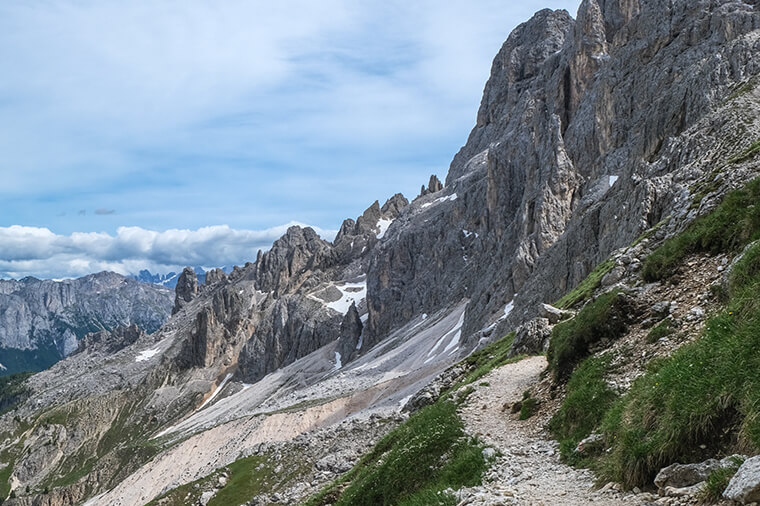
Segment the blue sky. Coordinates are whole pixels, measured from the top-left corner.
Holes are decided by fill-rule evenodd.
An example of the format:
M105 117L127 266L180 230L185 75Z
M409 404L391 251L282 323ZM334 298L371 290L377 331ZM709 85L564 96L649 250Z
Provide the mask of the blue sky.
M346 217L356 217L375 199L382 201L399 191L412 198L432 172L444 177L450 161L471 130L491 61L512 28L542 8L566 8L574 15L578 0L372 2L343 0L263 2L247 1L149 0L6 0L0 4L0 188L0 277L65 277L106 269L128 272L145 267L162 271L193 260L208 265L245 262L271 243L290 222L310 224L329 236ZM158 245L164 239L182 236L184 243ZM191 247L203 250L194 256L186 250Z

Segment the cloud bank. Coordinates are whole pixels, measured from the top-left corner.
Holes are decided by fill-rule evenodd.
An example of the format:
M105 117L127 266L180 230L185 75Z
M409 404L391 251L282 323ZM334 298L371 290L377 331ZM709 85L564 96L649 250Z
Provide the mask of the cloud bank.
M259 249L265 250L291 226L304 224L294 222L264 230L237 230L225 225L205 227L195 230L172 229L160 232L136 227L119 227L115 235L104 233L74 233L70 235L56 234L46 228L18 226L0 227L0 278L12 278L19 279L29 275L42 278L59 278L76 277L105 270L126 274L136 274L139 270L147 268L155 273L175 272L185 266L206 266L210 267L240 265L254 260ZM337 232L313 227L324 238L331 241Z

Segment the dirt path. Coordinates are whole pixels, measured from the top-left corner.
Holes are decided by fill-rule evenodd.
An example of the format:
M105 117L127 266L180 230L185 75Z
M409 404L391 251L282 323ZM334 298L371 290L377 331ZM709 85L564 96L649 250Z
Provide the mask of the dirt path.
M593 489L593 477L589 471L575 469L561 463L556 442L547 440L542 430L543 420L518 421L516 416L502 410L503 404L511 404L521 399L524 391L537 381L539 374L546 368L546 359L542 357L531 357L516 363L507 365L493 371L479 381L475 391L470 395L460 411L467 432L479 437L502 454L487 475L483 485L458 492L461 505L574 505L602 504L614 506L621 505L644 505L644 501L637 496L612 490L598 491Z

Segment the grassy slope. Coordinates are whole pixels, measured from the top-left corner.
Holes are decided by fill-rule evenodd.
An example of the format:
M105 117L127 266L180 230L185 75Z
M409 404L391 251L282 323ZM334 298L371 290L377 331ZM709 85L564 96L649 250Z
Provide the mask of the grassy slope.
M453 497L442 492L449 487L453 489L480 484L482 475L489 464L483 458L481 443L463 433L462 423L456 412L457 403L462 401L472 388L472 384L492 370L504 364L519 361L522 357L508 357L514 337L513 332L463 360L468 370L462 379L435 403L420 410L382 440L350 471L308 501L307 506L320 506L329 503L339 505L398 505L412 506L457 504Z
M591 430L602 429L609 450L591 464L607 479L615 479L630 487L649 485L659 469L676 461L687 462L737 450L756 453L760 451L760 377L756 373L760 368L760 243L748 249L732 271L725 309L710 319L705 334L694 342L681 348L672 357L652 363L646 374L636 380L628 393L614 403L600 381L605 372L603 363L584 362L572 373L563 407L552 422L554 433L567 447ZM728 195L713 212L697 220L682 233L664 243L645 262L644 275L647 280L664 279L675 272L686 256L695 252L728 253L737 252L760 235L760 181L753 181L744 188ZM588 411L596 414L589 420Z

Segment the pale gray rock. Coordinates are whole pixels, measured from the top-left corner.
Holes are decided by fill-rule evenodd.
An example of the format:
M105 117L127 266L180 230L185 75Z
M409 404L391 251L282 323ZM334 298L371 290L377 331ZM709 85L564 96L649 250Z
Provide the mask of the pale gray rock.
M720 460L714 459L710 459L700 463L688 464L674 464L664 468L657 474L654 483L659 489L684 489L700 483L706 480L711 473L719 469L731 467L738 456L732 456Z
M540 304L539 311L539 316L547 319L549 323L553 325L572 316L572 313L565 311L548 304Z
M510 356L515 356L523 354L536 354L545 351L548 347L549 342L551 335L550 319L538 317L531 320L522 325L517 329L514 341L511 349L509 353Z
M744 462L729 483L723 494L725 498L745 504L756 502L760 502L760 456L755 456L744 461Z
M118 327L111 331L105 330L85 335L79 342L76 352L80 353L87 351L98 351L110 354L118 351L132 344L146 334L135 324L126 327L122 326Z

